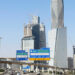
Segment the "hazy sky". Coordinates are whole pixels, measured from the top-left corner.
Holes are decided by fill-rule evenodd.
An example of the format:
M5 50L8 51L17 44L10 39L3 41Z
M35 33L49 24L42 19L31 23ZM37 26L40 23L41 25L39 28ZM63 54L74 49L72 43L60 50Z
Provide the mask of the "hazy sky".
M4 38L1 41L0 53L0 57L15 57L16 55L16 51L17 49L21 49L21 39L23 36L23 26L24 22L27 24L29 20L30 20L32 15L35 15L40 16L41 20L42 23L43 21L46 27L46 34L48 35L47 31L50 30L51 24L51 17L50 0L0 0L0 37ZM68 41L68 56L72 56L72 51L73 53L72 47L75 43L75 0L64 0L64 4L65 4L64 8L65 12L64 10L65 16L64 21L65 21L64 25L68 28L67 29L68 37L67 35ZM48 39L47 37L46 39Z

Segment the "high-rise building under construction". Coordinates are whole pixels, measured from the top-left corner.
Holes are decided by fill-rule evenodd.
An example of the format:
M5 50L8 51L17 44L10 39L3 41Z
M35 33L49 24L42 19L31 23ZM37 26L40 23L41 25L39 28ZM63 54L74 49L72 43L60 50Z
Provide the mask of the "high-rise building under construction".
M29 37L33 36L34 38L34 45L35 43L34 48L35 49L45 48L46 46L46 41L45 28L44 24L40 24L40 17L38 16L33 16L32 19L32 23L27 24L24 28L24 39L25 37ZM23 46L22 45L22 47L23 47Z
M32 19L32 23L27 24L24 28L24 37L22 39L22 49L26 51L27 53L28 51L28 58L30 55L29 56L30 51L29 53L30 49L36 49L45 48L46 46L46 41L45 28L44 24L40 24L40 17L38 16L33 16ZM39 61L32 61L29 60L25 62L29 62L32 63L30 62L39 63L46 63L46 61L42 62L42 61L37 62ZM32 66L32 69L34 69L34 66ZM35 66L35 68L36 68L36 67ZM40 67L39 66L39 68L40 68Z

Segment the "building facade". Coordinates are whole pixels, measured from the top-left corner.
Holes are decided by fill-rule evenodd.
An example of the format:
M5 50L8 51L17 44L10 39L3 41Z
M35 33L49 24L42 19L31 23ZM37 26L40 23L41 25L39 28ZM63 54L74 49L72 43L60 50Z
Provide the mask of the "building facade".
M34 49L34 44L35 46L34 41L34 37L32 36L29 36L22 38L22 50L26 50L24 51L28 52L28 60L23 61L23 62L30 63L34 63L34 61L30 61L29 59L30 55L30 49ZM33 70L34 70L34 66L31 66L30 69ZM27 65L23 65L23 67L29 66Z
M69 69L73 69L73 58L72 57L68 57L68 67Z

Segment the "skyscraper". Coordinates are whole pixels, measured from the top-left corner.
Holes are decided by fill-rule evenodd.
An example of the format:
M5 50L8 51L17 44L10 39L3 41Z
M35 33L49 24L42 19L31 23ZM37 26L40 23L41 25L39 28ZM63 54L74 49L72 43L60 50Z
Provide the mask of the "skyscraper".
M49 46L51 51L50 52L51 56L51 60L49 61L49 65L54 66L55 66L63 68L67 68L68 67L67 56L67 30L65 26L64 28L64 5L63 0L51 0L51 8L52 12L51 10L52 14L52 18L50 19L52 19L51 30L49 31L48 38L48 46Z

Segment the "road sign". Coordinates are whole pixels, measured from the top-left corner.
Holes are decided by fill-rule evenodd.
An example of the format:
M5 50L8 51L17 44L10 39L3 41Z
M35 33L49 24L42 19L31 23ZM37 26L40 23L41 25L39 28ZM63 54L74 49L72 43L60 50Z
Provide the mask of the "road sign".
M16 60L23 61L24 60L28 60L28 52L25 52L25 50L17 50L16 53Z
M41 49L30 49L30 58L28 59L33 60L50 60L50 48L43 48Z
M30 66L25 66L27 67L22 66L22 69L30 69Z

